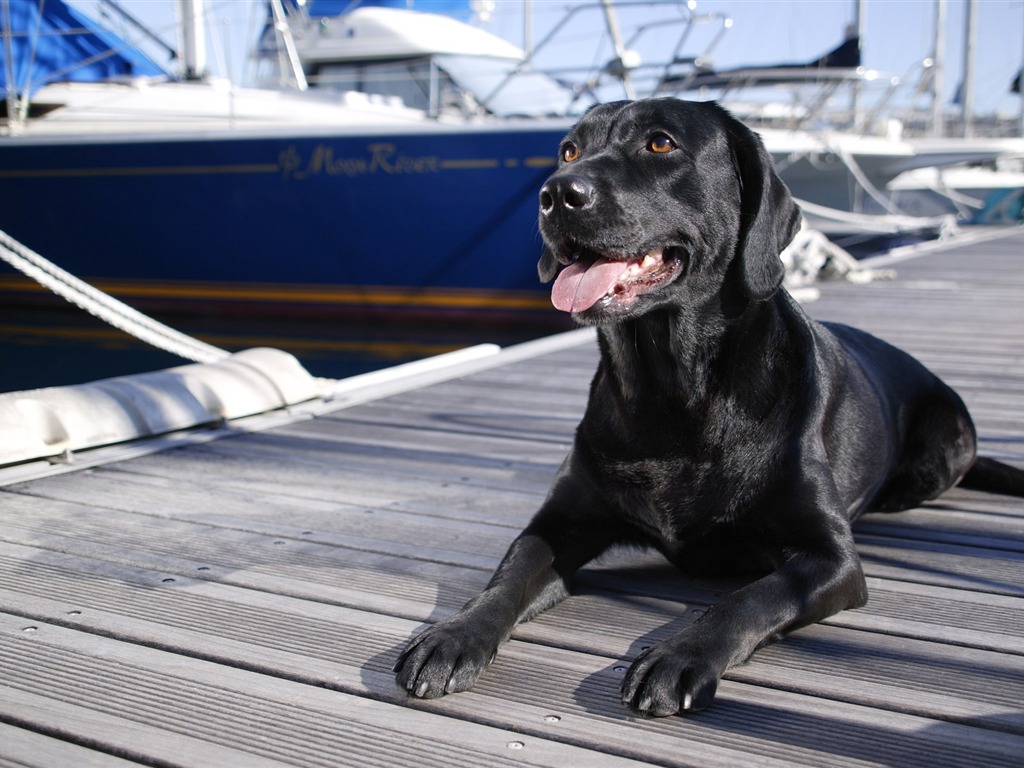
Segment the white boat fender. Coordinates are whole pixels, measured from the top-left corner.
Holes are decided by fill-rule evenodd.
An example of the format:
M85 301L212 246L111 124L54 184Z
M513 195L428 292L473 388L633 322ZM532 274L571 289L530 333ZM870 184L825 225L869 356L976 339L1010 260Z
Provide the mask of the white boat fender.
M77 451L159 435L272 411L321 397L322 382L310 375L292 355L276 349L258 348L240 351L219 362L187 365L149 373L114 378L83 384L0 394L0 466L45 458L64 456Z

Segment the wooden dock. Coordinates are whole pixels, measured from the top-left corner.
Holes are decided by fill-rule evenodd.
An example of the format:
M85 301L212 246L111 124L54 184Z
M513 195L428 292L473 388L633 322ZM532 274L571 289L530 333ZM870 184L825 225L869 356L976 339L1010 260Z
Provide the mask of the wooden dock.
M870 604L797 632L726 675L713 708L691 716L652 720L632 717L618 701L621 675L639 649L694 620L731 585L685 580L654 556L621 553L583 571L574 597L519 630L474 691L431 702L410 701L394 684L391 668L404 643L423 626L454 611L484 585L505 548L539 504L573 436L596 360L593 338L586 331L537 342L418 376L350 388L333 402L79 457L77 470L36 477L24 466L0 491L0 766L610 766L1024 766L1024 500L957 491L910 513L867 516L855 529L871 592ZM894 265L899 278L865 285L823 282L813 316L859 324L918 355L963 395L977 420L983 452L1024 464L1024 231L1009 236L957 246Z

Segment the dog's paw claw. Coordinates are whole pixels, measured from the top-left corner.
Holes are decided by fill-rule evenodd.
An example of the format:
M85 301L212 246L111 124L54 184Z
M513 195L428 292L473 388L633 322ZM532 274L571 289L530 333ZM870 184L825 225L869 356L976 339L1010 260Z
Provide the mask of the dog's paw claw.
M487 644L453 624L443 622L427 630L409 644L393 667L398 685L416 698L429 699L470 689L495 655L496 651Z
M659 717L669 716L681 712L693 712L707 707L714 698L720 674L716 666L696 653L680 648L658 646L647 651L636 660L628 672L622 686L622 702L639 715Z

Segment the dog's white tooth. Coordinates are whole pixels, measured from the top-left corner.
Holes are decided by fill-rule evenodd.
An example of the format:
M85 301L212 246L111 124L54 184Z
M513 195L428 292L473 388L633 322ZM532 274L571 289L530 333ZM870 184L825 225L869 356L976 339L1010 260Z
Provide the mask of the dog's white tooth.
M692 705L692 694L687 694L684 696L683 707L684 710L689 710Z

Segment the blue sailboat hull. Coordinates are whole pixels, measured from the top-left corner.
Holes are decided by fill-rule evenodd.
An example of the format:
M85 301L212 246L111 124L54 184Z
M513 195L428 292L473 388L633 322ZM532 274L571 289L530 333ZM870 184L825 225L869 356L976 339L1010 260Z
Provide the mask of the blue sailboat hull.
M21 140L12 138L0 143L0 228L73 274L111 288L130 301L197 302L208 308L343 310L359 311L377 308L434 315L449 313L553 313L534 269L541 246L536 224L537 191L554 166L554 157L566 124L532 124L522 128L431 127L390 133L243 135L237 133L156 139ZM0 288L19 284L10 276L0 275Z

